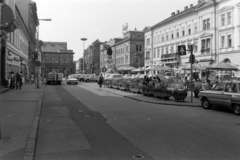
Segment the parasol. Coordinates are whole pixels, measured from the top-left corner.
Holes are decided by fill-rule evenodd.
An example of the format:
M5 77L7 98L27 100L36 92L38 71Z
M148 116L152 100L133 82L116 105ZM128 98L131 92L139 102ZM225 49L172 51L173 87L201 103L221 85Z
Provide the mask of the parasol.
M145 71L145 68L143 67L141 68L133 69L132 72L138 72Z
M229 63L220 62L218 63L213 64L210 66L206 67L207 69L218 70L237 70L239 69L235 66Z
M158 65L154 67L153 70L158 71L162 71L171 70L171 68L167 66L162 66Z

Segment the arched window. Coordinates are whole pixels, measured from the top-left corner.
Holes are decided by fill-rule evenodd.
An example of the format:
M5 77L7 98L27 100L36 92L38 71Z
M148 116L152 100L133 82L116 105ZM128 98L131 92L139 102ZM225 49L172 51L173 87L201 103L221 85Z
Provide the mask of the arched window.
M225 63L231 63L231 61L227 58L222 61Z

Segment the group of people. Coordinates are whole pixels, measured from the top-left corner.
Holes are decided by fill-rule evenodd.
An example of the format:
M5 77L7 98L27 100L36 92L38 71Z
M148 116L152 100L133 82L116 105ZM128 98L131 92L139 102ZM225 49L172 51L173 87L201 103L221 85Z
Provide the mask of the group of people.
M16 88L17 89L21 89L22 87L23 82L22 79L23 76L21 71L19 74L17 71L16 75L14 72L9 72L9 78L8 76L9 82L9 88L12 89Z
M156 75L157 76L148 77L147 75L145 76L144 77L142 84L145 86L149 86L149 85L153 87L155 87L156 84L161 83L161 79Z
M205 83L204 81L199 79L199 78L194 79L193 82L192 86L194 94L194 97L197 98L198 98L198 94L200 93L200 90L211 90L215 84L219 83L220 81L218 76L214 79L216 80L212 82L208 79L205 80ZM191 86L190 82L187 78L186 76L184 80L183 79L184 88L188 90L189 90Z

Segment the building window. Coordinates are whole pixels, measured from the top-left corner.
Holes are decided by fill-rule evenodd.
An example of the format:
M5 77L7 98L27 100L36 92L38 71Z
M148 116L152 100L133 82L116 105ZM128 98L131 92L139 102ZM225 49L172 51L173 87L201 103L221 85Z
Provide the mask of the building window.
M154 53L153 58L156 58L156 50L154 48Z
M55 58L55 63L58 63L58 58Z
M168 40L168 32L166 32L166 40Z
M188 35L192 34L191 33L191 25L189 25L188 28Z
M185 27L182 27L182 36L185 36Z
M136 45L136 51L138 51L138 45Z
M162 35L162 42L164 42L164 35Z
M194 46L194 53L196 53L198 51L198 47L196 43Z
M176 35L178 39L179 36L179 29L177 29L177 34Z
M147 41L147 45L150 45L150 38L148 38Z
M171 39L174 39L174 34L172 30L171 35Z
M222 14L221 17L221 26L225 26L225 14Z
M128 45L126 45L126 52L128 52Z
M138 36L139 37L141 37L139 33Z
M201 53L210 53L210 38L206 39L203 39L202 42Z
M168 51L168 47L166 47L166 54L170 53Z
M203 20L203 30L211 29L210 28L210 19L205 19L207 20Z
M160 56L160 51L158 47L157 52L157 58L161 57Z
M230 25L231 23L231 12L228 12L227 15L227 24Z
M161 50L163 51L161 51L163 56L164 52L164 49L163 46Z
M141 53L142 49L141 44L139 47L139 50Z
M225 47L224 43L225 45L225 36L221 36L221 48L224 48Z
M231 35L228 35L228 47L232 47L232 39Z
M198 31L198 24L196 22L194 25L194 32L197 33Z
M174 50L172 45L171 48L170 53L174 53Z

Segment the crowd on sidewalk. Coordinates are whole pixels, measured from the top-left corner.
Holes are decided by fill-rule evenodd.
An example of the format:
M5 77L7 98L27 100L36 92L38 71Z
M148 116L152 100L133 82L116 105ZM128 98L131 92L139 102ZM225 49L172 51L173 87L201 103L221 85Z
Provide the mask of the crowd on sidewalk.
M7 87L11 89L21 89L23 85L23 83L29 83L33 84L35 80L35 77L33 73L31 75L28 79L27 77L28 77L27 75L24 77L22 72L18 73L19 72L13 73L15 72L9 72L8 75L8 83Z

